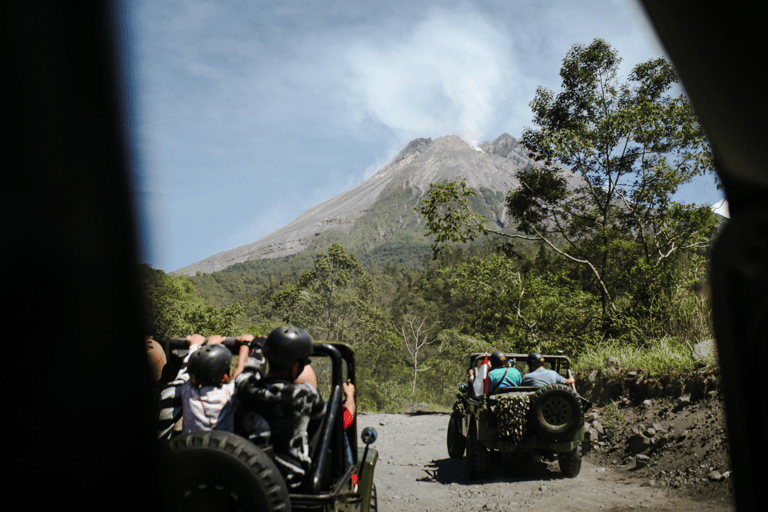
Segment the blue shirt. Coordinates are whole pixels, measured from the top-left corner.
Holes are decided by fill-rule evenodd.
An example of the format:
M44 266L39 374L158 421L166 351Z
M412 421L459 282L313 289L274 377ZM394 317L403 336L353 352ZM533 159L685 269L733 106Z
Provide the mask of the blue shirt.
M542 367L532 372L525 375L522 379L522 386L544 386L550 384L560 383L561 384L565 382L565 378L553 370L549 370Z
M521 374L517 369L509 367L511 368L499 368L491 370L488 374L488 389L490 395L498 392L505 387L509 387L518 386L521 381Z

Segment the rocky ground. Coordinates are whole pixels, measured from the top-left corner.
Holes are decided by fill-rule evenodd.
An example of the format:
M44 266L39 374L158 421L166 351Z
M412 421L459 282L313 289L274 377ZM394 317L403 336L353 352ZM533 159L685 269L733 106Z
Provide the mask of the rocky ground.
M592 440L590 444L593 448L586 459L604 467L627 472L644 485L665 489L676 495L693 497L727 505L733 500L732 475L729 456L723 404L717 392L713 391L705 398L694 402L688 395L677 399L668 398L646 399L638 406L632 406L624 396L608 406L597 408L587 414L588 433Z
M518 462L504 461L488 480L477 481L468 479L465 459L449 459L446 447L446 432L449 415L444 413L384 414L359 414L360 427L371 425L379 431L379 439L375 445L381 455L375 477L381 511L516 510L530 508L545 508L553 510L688 510L692 511L733 510L732 472L729 459L723 406L719 392L709 376L702 376L702 386L687 388L684 384L680 391L693 391L675 398L652 392L645 399L636 386L638 376L632 375L629 382L610 389L617 395L588 410L586 417L589 450L586 454L581 473L574 479L563 478L555 461L529 462L522 467ZM607 388L594 386L586 391L593 393ZM651 387L665 387L649 378Z

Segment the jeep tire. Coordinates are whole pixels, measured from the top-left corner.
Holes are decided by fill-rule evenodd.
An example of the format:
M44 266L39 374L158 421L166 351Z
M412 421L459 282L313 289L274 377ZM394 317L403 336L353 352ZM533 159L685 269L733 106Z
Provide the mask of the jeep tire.
M490 453L488 449L478 440L477 427L474 418L471 418L470 423L467 441L467 464L469 477L473 479L483 479L488 473Z
M547 441L568 440L582 427L584 421L580 398L571 387L561 384L550 384L540 388L531 396L530 403L531 424L537 436Z
M291 512L290 500L284 480L274 463L264 452L245 439L230 432L216 431L187 433L168 442L162 461L162 472L164 497L166 501L164 509L187 512L209 510L250 510Z
M582 462L582 444L578 443L577 447L572 452L562 452L558 454L558 461L561 472L568 478L574 478L579 474Z
M451 414L447 434L447 447L450 458L463 458L467 442L467 438L463 435L461 425L462 415L455 411Z

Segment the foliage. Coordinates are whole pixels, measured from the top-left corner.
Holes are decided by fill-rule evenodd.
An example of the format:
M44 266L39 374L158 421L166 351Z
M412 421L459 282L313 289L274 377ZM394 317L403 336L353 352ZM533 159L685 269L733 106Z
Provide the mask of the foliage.
M146 334L150 334L156 338L179 337L194 333L206 335L216 334L229 335L237 335L236 320L243 311L243 307L236 302L220 310L214 306L205 304L203 300L195 294L195 287L187 278L167 275L161 270L152 269L149 265L140 265L139 270L140 281L144 294L144 327Z
M467 187L465 178L459 178L458 182L435 183L431 184L425 197L415 209L426 218L427 230L424 236L434 236L431 248L435 259L444 259L451 250L453 244L470 242L481 236L494 235L510 239L535 239L514 233L510 233L500 229L490 228L487 217L477 212L471 205L473 197L478 196L477 192Z
M278 291L273 297L275 309L282 312L284 322L304 327L316 339L339 342L345 342L355 346L355 328L378 314L372 296L373 289L371 279L367 276L354 254L347 253L340 244L333 244L328 250L328 254L318 253L314 261L314 268L306 271L296 284L288 284Z
M691 346L672 337L664 337L644 346L619 340L610 340L587 347L580 356L574 368L579 371L585 371L591 369L604 368L606 360L610 357L617 357L624 368L643 369L652 374L673 371L689 371L695 369L696 364L691 355Z
M600 295L603 315L609 323L611 314L620 314L617 305L622 295L629 297L626 308L648 307L663 294L668 294L675 285L675 259L682 252L707 246L716 223L715 214L707 207L675 203L671 198L679 187L696 176L714 172L710 147L687 99L668 95L678 79L671 65L662 58L635 65L627 84L617 79L618 53L602 40L596 39L590 46L574 45L565 58L561 69L562 89L558 94L540 87L531 105L538 128L525 130L522 141L542 165L520 172L521 187L507 194L507 207L522 232L541 237L560 255L589 269L594 280L593 289ZM572 190L566 187L565 172L560 164L568 166L581 178L580 185ZM554 236L565 242L558 248Z

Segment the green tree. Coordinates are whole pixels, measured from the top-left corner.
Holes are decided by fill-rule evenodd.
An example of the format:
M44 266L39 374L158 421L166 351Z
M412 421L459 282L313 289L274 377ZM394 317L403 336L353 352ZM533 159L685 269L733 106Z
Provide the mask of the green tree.
M373 284L354 254L347 253L339 243L334 243L328 250L328 254L318 253L314 260L314 268L307 271L302 275L297 284L288 284L274 295L275 308L283 313L284 321L300 326L308 330L316 339L345 342L355 345L354 326L359 326L378 314L373 297Z
M616 51L604 41L597 39L587 46L575 44L566 56L561 69L562 90L556 94L540 86L531 104L537 128L525 130L522 140L541 165L518 173L522 187L507 194L507 207L522 232L539 237L560 255L588 269L600 298L604 317L618 313L616 303L619 293L628 292L633 299L630 308L671 287L673 260L682 251L706 247L717 220L709 207L677 204L671 199L679 187L697 176L714 172L710 147L690 104L684 96L673 97L668 94L679 80L671 65L665 59L656 59L634 66L627 83L616 78L620 60ZM563 166L571 168L580 179L576 187L568 187ZM632 278L631 289L626 288L628 273Z
M576 291L592 294L599 303L603 328L608 332L634 329L634 316L668 315L680 273L678 268L690 259L690 254L706 250L718 220L708 206L682 205L671 199L680 186L701 175L714 173L710 147L686 97L669 95L679 80L670 64L661 58L637 65L626 82L616 78L620 60L615 50L599 38L588 46L575 45L565 57L561 71L562 89L558 94L540 87L531 103L536 128L524 131L523 141L539 165L518 172L520 187L507 193L506 206L518 233L505 232L488 224L486 219L472 210L469 199L477 193L467 188L464 181L432 185L418 209L427 219L427 235L435 235L432 254L442 257L451 244L471 241L480 236L499 236L507 240L501 247L511 255L513 238L538 239L570 265L567 274L559 275ZM538 287L524 281L520 284L529 291Z
M236 319L243 313L243 306L238 302L233 303L221 310L204 302L195 292L195 286L184 276L170 276L161 270L151 268L148 264L141 264L139 268L140 283L142 288L144 301L144 328L146 334L159 338L183 336L194 333L209 335L214 334L237 335Z

